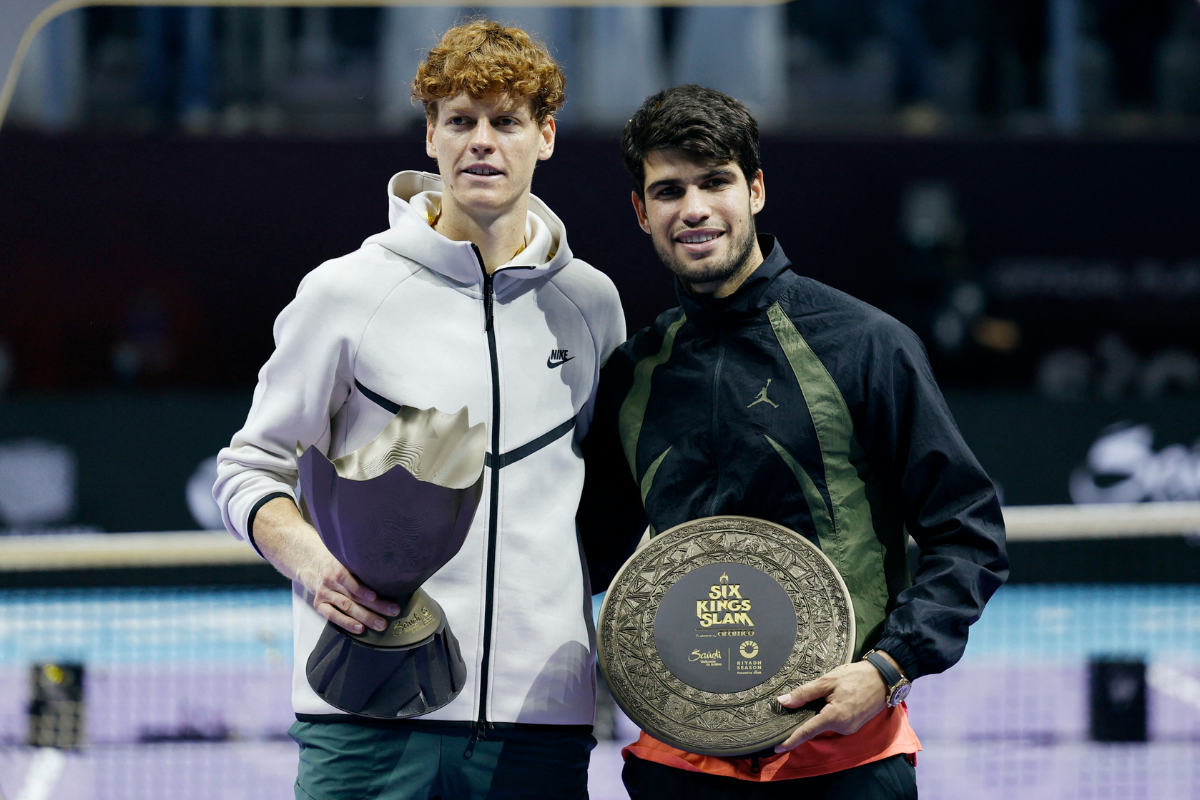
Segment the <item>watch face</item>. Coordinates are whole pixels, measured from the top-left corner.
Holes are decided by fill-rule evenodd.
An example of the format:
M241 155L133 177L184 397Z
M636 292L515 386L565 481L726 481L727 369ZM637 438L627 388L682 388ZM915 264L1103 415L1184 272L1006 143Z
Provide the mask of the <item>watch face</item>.
M903 702L910 692L912 687L911 683L906 682L893 689L887 701L889 706L896 706Z

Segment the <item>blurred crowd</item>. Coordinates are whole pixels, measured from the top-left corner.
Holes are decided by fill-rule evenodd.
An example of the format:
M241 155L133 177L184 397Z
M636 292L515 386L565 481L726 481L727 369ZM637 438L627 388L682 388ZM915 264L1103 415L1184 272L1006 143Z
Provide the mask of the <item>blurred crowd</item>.
M898 130L916 134L988 129L1021 134L1105 131L1128 134L1185 131L1200 127L1200 6L1190 0L794 0L782 5L743 7L307 7L93 7L67 12L44 27L26 58L7 123L51 132L81 129L221 135L369 136L400 131L420 123L421 112L409 102L408 83L422 54L456 18L478 11L540 34L566 69L570 99L559 122L569 128L606 132L618 129L641 98L667 85L696 81L745 100L767 130Z

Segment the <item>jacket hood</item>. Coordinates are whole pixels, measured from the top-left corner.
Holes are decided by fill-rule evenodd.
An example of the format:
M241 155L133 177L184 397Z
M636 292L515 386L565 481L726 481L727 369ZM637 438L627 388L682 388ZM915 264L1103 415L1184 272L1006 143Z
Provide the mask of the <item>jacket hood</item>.
M481 286L483 282L482 267L471 242L451 240L434 230L430 222L440 212L443 183L440 176L418 171L403 171L393 176L388 183L389 229L367 239L364 244L377 244L399 255L412 260L462 285ZM496 269L494 285L496 293L501 294L515 285L515 281L544 276L561 269L572 260L563 223L540 199L530 193L526 226L526 247L510 261Z

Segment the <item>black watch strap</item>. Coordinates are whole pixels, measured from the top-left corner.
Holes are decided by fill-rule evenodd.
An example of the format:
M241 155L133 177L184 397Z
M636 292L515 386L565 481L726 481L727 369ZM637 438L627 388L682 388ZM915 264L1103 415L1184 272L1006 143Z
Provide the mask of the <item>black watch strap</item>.
M903 674L884 657L877 652L873 650L864 654L863 660L867 661L873 665L880 673L888 689L889 694L894 688L904 680Z

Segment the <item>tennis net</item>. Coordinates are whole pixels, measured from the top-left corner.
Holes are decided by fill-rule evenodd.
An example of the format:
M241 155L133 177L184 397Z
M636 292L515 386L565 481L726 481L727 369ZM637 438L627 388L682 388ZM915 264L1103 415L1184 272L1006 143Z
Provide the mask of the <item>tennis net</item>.
M286 582L248 548L222 532L16 537L0 540L0 798L88 800L291 798L297 759L296 745L288 738L292 669L291 592ZM922 797L1045 800L1110 797L1192 800L1200 794L1200 504L1006 509L1014 580L997 594L972 632L965 657L953 670L918 680L908 703L912 722L925 747L917 768ZM592 798L620 797L618 746L627 740L603 743L593 754ZM628 722L618 722L617 733L629 737Z

